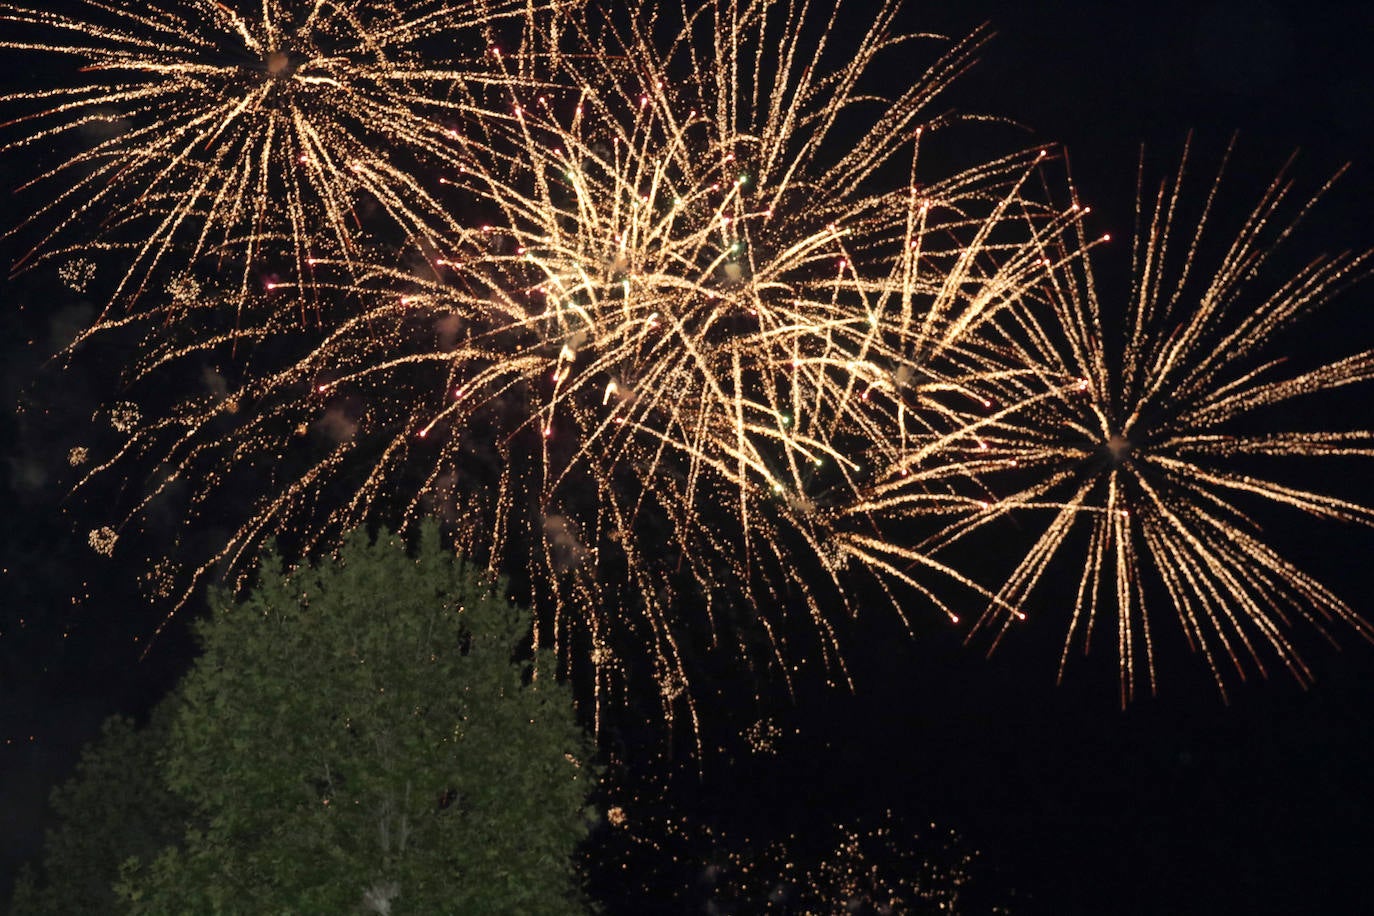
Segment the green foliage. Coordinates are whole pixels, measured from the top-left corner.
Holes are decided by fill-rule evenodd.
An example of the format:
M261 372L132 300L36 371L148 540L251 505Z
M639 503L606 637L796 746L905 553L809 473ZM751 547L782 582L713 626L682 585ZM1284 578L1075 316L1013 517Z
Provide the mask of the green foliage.
M42 870L25 869L16 883L9 912L16 916L69 916L73 914L107 914L117 910L113 887L122 859L128 856L149 857L180 838L189 812L186 805L163 786L157 763L170 726L169 704L162 705L143 729L137 731L132 720L115 716L103 723L101 735L84 750L71 778L52 792L51 805L56 825L46 833Z
M436 526L428 525L413 556L393 537L370 544L362 531L348 537L336 561L283 574L279 557L268 557L258 586L241 605L216 595L214 614L198 628L204 652L177 690L157 765L167 786L190 809L172 818L179 842L154 853L144 844L119 846L95 835L81 841L108 844L99 875L81 883L108 888L116 870L117 909L139 914L324 914L565 913L585 910L572 852L590 827L584 809L596 779L591 741L576 721L570 691L554 680L554 660L541 654L516 660L530 632L530 615L499 598L500 589L440 548ZM90 771L91 784L109 785L122 773ZM112 912L101 906L61 908L65 913Z

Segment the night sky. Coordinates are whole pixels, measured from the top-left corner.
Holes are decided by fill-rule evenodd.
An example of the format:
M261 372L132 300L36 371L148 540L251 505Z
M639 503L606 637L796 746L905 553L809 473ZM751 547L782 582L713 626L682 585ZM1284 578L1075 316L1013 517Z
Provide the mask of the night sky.
M934 613L919 616L915 642L880 608L851 629L846 653L855 692L808 681L768 715L784 730L776 755L762 760L726 755L707 760L697 785L676 790L677 814L754 831L782 823L801 836L813 825L895 813L908 822L951 827L982 854L975 908L983 898L1025 913L1355 913L1374 909L1367 877L1374 845L1374 650L1346 633L1339 651L1308 632L1297 636L1317 682L1306 691L1281 672L1234 687L1224 705L1201 662L1182 651L1160 652L1160 694L1119 709L1113 647L1105 643L1056 687L1062 614L1019 631L989 659ZM1304 253L1374 247L1374 5L1358 2L910 2L901 22L907 29L962 34L987 21L997 34L950 96L951 104L1020 123L983 128L988 143L1066 143L1079 191L1097 210L1091 229L1129 239L1139 147L1159 175L1171 169L1192 129L1199 174L1210 171L1234 131L1240 135L1228 181L1242 205L1253 201L1293 150L1302 150L1293 174L1312 190L1346 161L1353 167L1304 227L1296 248ZM23 278L0 288L3 471L0 598L0 897L7 898L12 870L38 850L44 799L109 712L143 713L188 662L188 642L175 630L142 662L130 636L157 618L135 592L135 571L102 561L85 543L85 527L62 512L70 475L64 459L101 394L87 368L58 371L42 358L92 314L89 303L41 301ZM1374 532L1294 517L1265 517L1266 535L1368 617L1374 614L1368 567ZM1374 284L1365 283L1289 335L1296 352L1351 352L1374 345ZM1321 406L1333 428L1368 426L1368 385ZM1332 467L1344 495L1374 501L1369 460ZM7 87L33 85L33 58L0 50L0 76ZM13 187L32 165L22 157L0 157L0 186ZM1103 286L1112 290L1128 251L1104 255ZM1170 607L1154 608L1160 630L1175 628ZM0 217L6 227L23 215L6 207ZM5 242L0 259L13 261L15 244Z

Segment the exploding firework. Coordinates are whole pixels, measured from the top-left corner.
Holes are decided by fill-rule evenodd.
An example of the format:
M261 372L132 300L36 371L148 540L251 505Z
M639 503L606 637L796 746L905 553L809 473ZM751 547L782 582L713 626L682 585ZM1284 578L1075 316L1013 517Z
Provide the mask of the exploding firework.
M994 646L1014 623L1034 614L1034 599L1051 570L1067 560L1080 572L1060 665L1060 676L1075 644L1087 649L1102 616L1114 616L1122 702L1128 702L1142 677L1155 689L1155 644L1149 587L1171 600L1190 647L1204 656L1223 695L1229 667L1244 679L1248 664L1263 674L1270 653L1302 682L1311 677L1289 637L1294 620L1306 621L1326 635L1329 623L1347 624L1368 639L1373 631L1342 600L1264 541L1257 517L1267 503L1342 522L1374 524L1374 509L1288 482L1275 460L1374 456L1374 431L1286 431L1291 401L1374 378L1374 352L1366 351L1305 367L1283 348L1282 331L1368 272L1369 253L1315 258L1291 276L1272 283L1274 255L1326 188L1285 215L1294 194L1285 168L1256 205L1212 271L1203 267L1207 230L1222 183L1219 171L1192 230L1182 230L1186 149L1178 173L1140 201L1122 346L1104 331L1102 295L1087 258L1065 256L1057 245L1046 253L1055 266L1041 310L1001 316L1001 339L1027 367L1037 367L1042 380L976 429L976 443L943 439L928 467L913 468L913 479L953 482L938 508L959 516L926 546L950 544L1009 519L1041 531L974 627L995 630ZM929 488L904 491L902 481L879 493L880 514L929 498ZM1072 252L1089 248L1079 228L1062 242Z
M590 661L597 692L651 682L668 710L692 703L690 655L732 638L743 656L787 676L798 660L789 640L804 626L835 671L844 667L833 617L853 610L846 565L934 592L873 549L884 540L861 513L839 511L906 469L914 442L964 429L989 406L980 388L1008 390L1019 369L978 330L1045 278L1044 247L1068 219L1026 202L1021 190L1043 155L1035 150L918 182L918 155L932 102L966 64L977 39L957 45L892 101L878 102L865 87L876 59L911 39L891 32L895 5L887 5L856 46L841 54L834 20L812 21L801 4L715 2L670 29L662 11L566 19L567 35L596 54L546 53L539 80L506 83L504 109L482 117L480 151L443 176L487 223L446 239L404 269L369 267L343 287L317 287L350 312L269 371L257 369L232 391L218 384L133 435L123 453L92 474L150 455L160 463L151 501L181 480L198 481L191 511L251 475L252 515L201 573L240 560L268 535L291 531L308 549L377 514L410 519L437 511L464 551L521 573L542 616L537 638L554 644L571 664ZM224 338L190 339L152 349L134 374L150 385L172 364L223 358ZM896 548L902 558L976 589L967 578L913 550Z
M143 299L162 325L184 317L174 289L188 273L233 277L228 304L236 311L258 306L287 310L321 302L314 289L324 262L353 271L369 231L396 247L430 245L438 235L462 232L426 175L464 159L463 124L485 82L519 79L494 60L493 38L507 24L533 26L537 8L515 0L426 0L416 3L165 0L157 3L86 0L70 15L0 4L6 37L0 46L76 62L73 84L7 96L7 109L29 109L4 123L16 135L6 150L75 150L28 183L47 192L45 202L20 226L41 236L19 264L75 255L119 262L120 273L100 327L130 321ZM96 237L64 245L68 230L97 228ZM288 283L305 298L257 295ZM453 56L438 60L435 48Z
M152 460L154 482L130 520L182 492L189 527L241 488L257 494L244 520L184 584L244 563L267 536L288 533L310 552L366 519L444 517L462 550L521 575L542 615L536 638L590 669L596 693L652 682L666 710L692 704L691 656L730 639L741 656L789 678L803 623L828 667L846 676L836 620L855 611L852 572L871 574L905 621L905 588L957 619L930 579L954 580L989 600L974 632L1025 620L1049 570L1082 541L1087 551L1060 664L1114 612L1123 701L1156 670L1145 588L1161 587L1221 686L1224 660L1264 670L1265 646L1302 680L1309 676L1287 634L1293 617L1369 630L1341 600L1262 541L1247 501L1279 503L1322 517L1370 523L1368 507L1284 482L1257 466L1266 458L1374 454L1370 432L1270 432L1254 418L1299 396L1369 379L1370 353L1296 371L1272 349L1277 330L1316 308L1366 268L1364 255L1319 260L1262 296L1254 296L1274 247L1294 229L1278 212L1291 191L1280 176L1210 275L1198 263L1216 186L1186 243L1177 242L1183 171L1142 207L1124 346L1109 346L1078 204L1061 213L1025 192L1045 153L1033 150L944 175L924 174L921 146L943 119L930 106L969 63L981 36L957 43L892 99L871 91L875 61L921 36L893 33L896 4L886 3L856 43L791 0L550 13L547 30L523 4L265 5L253 13L193 0L148 11L90 3L91 19L0 7L17 26L83 35L71 45L19 37L5 46L81 58L91 79L78 86L11 97L36 109L10 123L30 131L11 148L96 132L96 141L35 180L65 188L25 225L45 227L31 258L69 256L60 275L73 288L91 283L102 247L129 253L100 330L158 316L108 420L128 441L111 459L87 463L89 482ZM1000 589L985 592L939 553L1008 520L1049 519ZM95 212L104 218L99 242L62 249L49 243ZM470 36L470 55L435 66L426 52L450 33ZM490 44L505 20L525 31L519 53L500 55ZM317 331L302 333L298 308L310 302L330 309ZM92 547L111 554L123 527L93 532ZM246 338L267 344L249 368L236 350ZM457 223L439 193L462 202L467 225ZM371 223L400 228L401 242L369 233ZM166 391L198 391L165 411Z

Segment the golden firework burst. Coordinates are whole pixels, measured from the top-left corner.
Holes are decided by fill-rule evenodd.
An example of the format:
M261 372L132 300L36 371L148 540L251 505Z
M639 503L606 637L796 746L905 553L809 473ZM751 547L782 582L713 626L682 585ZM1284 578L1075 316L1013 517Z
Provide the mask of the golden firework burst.
M33 231L39 239L17 265L78 252L121 264L99 329L154 313L160 323L178 320L180 305L162 293L188 271L228 278L230 306L300 309L303 302L259 295L289 284L319 308L314 288L322 263L356 269L365 239L381 237L390 247L430 246L438 235L463 231L427 173L463 160L465 122L484 83L515 81L492 43L502 28L532 27L546 7L512 0L426 0L410 3L160 0L154 3L86 0L68 14L0 4L6 36L0 47L74 61L71 84L9 95L6 152L68 150L64 158L28 182L48 196L15 231ZM63 243L78 228L83 237Z

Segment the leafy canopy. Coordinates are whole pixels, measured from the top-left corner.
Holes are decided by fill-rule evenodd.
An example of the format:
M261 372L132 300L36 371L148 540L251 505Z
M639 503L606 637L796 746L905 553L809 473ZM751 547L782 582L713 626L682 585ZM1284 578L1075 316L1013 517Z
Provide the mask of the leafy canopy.
M360 530L347 538L335 561L279 574L280 558L269 556L259 585L241 605L216 595L214 614L198 628L205 652L180 686L163 768L167 785L195 810L183 842L148 863L128 863L119 891L134 913L563 913L584 907L571 856L588 829L585 800L595 781L590 740L576 720L569 689L554 680L554 662L540 652L519 662L516 654L530 632L529 615L498 597L502 589L440 547L436 525L429 524L413 554L385 534L372 544Z

